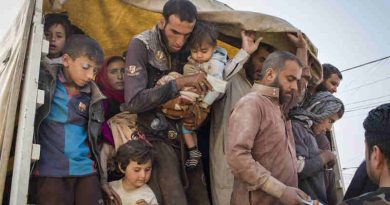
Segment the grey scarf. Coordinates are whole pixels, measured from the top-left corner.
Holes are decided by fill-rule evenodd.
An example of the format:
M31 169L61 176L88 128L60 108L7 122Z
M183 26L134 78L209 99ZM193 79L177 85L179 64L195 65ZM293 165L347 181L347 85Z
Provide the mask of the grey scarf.
M305 123L305 124L309 129L314 123L316 124L321 123L321 121L330 116L336 113L339 113L341 118L344 112L344 106L341 100L335 97L329 92L318 92L309 98L305 100L301 106L291 110L289 114L292 119L298 120Z

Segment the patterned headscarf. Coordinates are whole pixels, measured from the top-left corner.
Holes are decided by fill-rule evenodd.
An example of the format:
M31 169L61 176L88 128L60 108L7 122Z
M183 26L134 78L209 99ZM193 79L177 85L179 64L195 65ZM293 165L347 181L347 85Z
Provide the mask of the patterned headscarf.
M332 95L331 93L326 91L327 92L318 92L309 98L305 100L301 106L296 108L290 112L290 117L297 120L301 121L305 123L307 127L311 127L314 124L320 123L326 118L336 113L339 113L339 117L341 118L344 112L344 106L341 100Z
M102 68L99 71L96 76L96 83L98 84L104 95L106 95L108 99L113 99L120 103L124 103L124 92L123 90L119 91L114 89L111 85L108 80L108 64L110 61L115 62L117 61L111 61L115 58L117 58L117 56L113 56L108 58L104 61Z

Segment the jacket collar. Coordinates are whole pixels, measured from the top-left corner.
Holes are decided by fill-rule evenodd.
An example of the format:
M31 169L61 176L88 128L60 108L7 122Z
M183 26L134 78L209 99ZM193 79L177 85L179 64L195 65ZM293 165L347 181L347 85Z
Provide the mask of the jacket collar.
M159 42L160 46L164 51L166 55L169 55L169 53L166 43L166 41L163 36L162 30L159 29L158 25L156 25L154 29L158 39L158 44Z
M254 83L252 87L252 91L258 92L265 96L273 98L279 99L279 88L267 86L261 84L255 83Z
M97 85L94 81L90 81L88 85L83 87L80 91L82 92L91 93L91 104L95 103L102 100L103 100L108 98L102 93ZM62 72L63 65L61 64L56 64L50 65L44 62L43 61L43 66L49 73L52 77L53 79L57 79L58 74L59 75L63 75Z
M107 99L107 98L101 91L97 85L94 81L92 81L90 82L88 87L90 88L91 94L91 104L95 103L102 100Z

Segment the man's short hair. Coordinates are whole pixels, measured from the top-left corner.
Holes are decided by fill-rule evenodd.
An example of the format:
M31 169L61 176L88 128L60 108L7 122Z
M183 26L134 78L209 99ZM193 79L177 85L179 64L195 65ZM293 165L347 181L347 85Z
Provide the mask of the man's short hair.
M180 20L181 21L186 21L191 23L197 20L197 10L195 6L191 1L187 0L170 0L164 5L163 10L163 15L166 21L168 22L170 16L172 15L176 15Z
M343 78L341 73L338 68L330 64L326 63L322 65L323 69L323 77L324 81L329 78L332 74L336 74L341 80Z
M213 24L204 22L202 21L198 21L193 31L189 40L189 44L191 48L196 48L201 47L202 43L206 43L214 47L217 45L218 32L216 28Z
M268 44L261 42L260 43L257 49L254 53L256 53L260 50L265 50L269 53L273 53L275 50L276 49L272 46Z
M378 146L381 151L386 159L389 170L390 172L390 103L380 105L380 106L370 111L367 117L364 121L363 124L365 131L365 139L367 144L369 156L371 156L373 149L374 145Z
M64 28L66 40L73 32L72 26L70 20L69 20L67 15L62 13L51 13L46 15L45 14L44 20L45 18L44 31L47 32L50 28L51 26L56 25L62 25Z
M295 61L302 69L302 64L298 58L293 54L289 52L285 51L276 51L272 53L271 53L266 59L263 64L262 71L261 70L261 75L263 78L265 74L269 68L271 68L278 72L280 72L285 66L286 61L290 60L293 61Z
M144 140L132 140L128 141L119 147L116 154L115 159L118 164L120 164L120 168L123 170L126 170L126 167L129 165L131 161L137 162L139 164L144 164L148 162L149 160L153 162L154 157L154 153L151 146Z
M74 59L79 58L77 57L85 56L89 58L90 59L95 61L97 66L99 67L103 64L104 56L102 49L98 43L94 40L91 38L81 34L75 34L70 37L66 43L64 47L63 53L68 55Z

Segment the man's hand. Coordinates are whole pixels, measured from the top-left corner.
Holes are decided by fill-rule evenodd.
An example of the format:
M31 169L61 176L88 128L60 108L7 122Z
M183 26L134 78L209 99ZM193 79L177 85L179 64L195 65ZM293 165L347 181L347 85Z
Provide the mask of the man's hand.
M150 205L143 199L138 200L136 201L136 205Z
M207 91L212 90L212 87L207 80L207 77L205 73L200 73L196 74L180 77L176 79L176 85L178 90L182 90L185 87L194 87L199 91L202 93L206 93Z
M307 49L308 46L306 41L303 36L302 32L299 30L296 37L294 34L288 33L287 35L291 42L298 48L303 48Z
M320 157L323 163L323 165L333 166L335 162L336 158L335 154L332 152L328 150L322 150L320 153Z
M242 42L242 49L244 50L250 55L256 51L260 43L260 42L263 38L264 37L260 37L255 41L254 42L255 34L254 32L247 31L243 31L241 32Z
M309 196L299 189L292 187L287 187L280 198L280 200L283 204L288 205L303 205L302 199L305 200L309 200Z
M101 187L104 192L108 198L113 204L118 205L122 205L122 202L119 195L112 189L110 185L107 184L103 184Z

